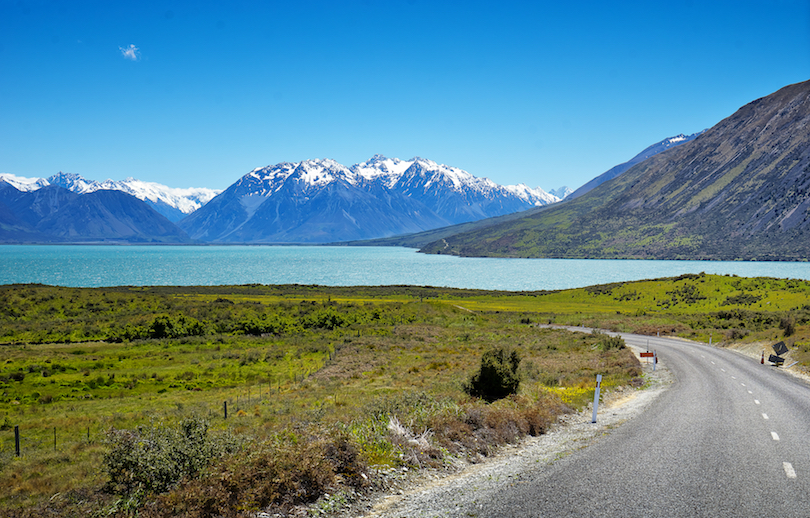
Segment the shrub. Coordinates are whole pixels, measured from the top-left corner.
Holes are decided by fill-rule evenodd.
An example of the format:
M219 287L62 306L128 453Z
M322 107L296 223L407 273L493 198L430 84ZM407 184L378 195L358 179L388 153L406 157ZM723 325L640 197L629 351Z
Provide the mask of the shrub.
M238 441L231 435L212 436L209 432L207 420L200 418L186 418L173 427L163 424L143 426L133 430L123 430L111 429L107 435L106 442L109 448L103 459L103 468L110 478L109 489L122 494L147 493L159 493L168 490L185 477L195 475L217 458L238 449Z
M304 320L304 326L312 328L324 328L329 330L333 330L348 325L349 323L346 317L331 308L327 308L308 315Z
M781 318L779 327L784 331L784 336L787 337L792 336L795 332L796 323L795 319L792 315L788 315Z
M599 346L602 350L607 351L614 349L619 350L625 348L625 343L624 339L619 336L604 335L600 340Z
M242 331L246 334L254 335L271 334L287 334L299 332L302 328L293 318L281 315L272 314L265 315L260 318L252 317L244 319L237 324L235 328Z
M147 329L147 333L150 338L178 338L186 336L201 336L206 333L205 324L193 318L181 314L174 318L164 315L156 317Z
M620 350L625 348L625 340L619 336L612 336L594 329L591 334L599 337L598 347L603 351Z
M483 353L480 367L478 372L474 373L464 386L465 392L474 397L479 397L489 402L517 393L520 381L518 370L521 359L518 352L514 348L504 347L498 347L487 351Z
M199 518L215 516L255 516L255 511L271 506L290 506L314 502L329 490L333 491L338 480L357 489L366 485L365 467L349 434L337 433L326 438L309 440L294 435L280 436L265 442L253 444L249 451L245 451L211 469L205 477L184 482L181 486L149 503L139 514L145 518L166 518L170 517Z
M730 340L740 340L746 337L750 332L746 329L736 329L736 328L729 331L728 336Z

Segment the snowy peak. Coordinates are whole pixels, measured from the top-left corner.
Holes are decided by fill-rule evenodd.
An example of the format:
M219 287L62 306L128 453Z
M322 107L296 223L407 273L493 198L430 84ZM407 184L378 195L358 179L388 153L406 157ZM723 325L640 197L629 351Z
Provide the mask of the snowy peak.
M561 200L565 199L565 198L575 191L567 186L562 186L562 187L548 191L552 195L556 197Z
M301 162L293 173L294 177L308 187L318 187L330 184L338 180L342 180L352 184L356 184L355 175L351 170L331 159L312 159Z
M540 206L558 202L562 198L552 193L548 193L539 187L533 189L523 184L514 185L504 186L505 189L534 206Z
M399 180L405 172L413 163L413 161L407 161L396 158L391 159L387 158L380 154L376 154L368 161L353 165L350 168L355 174L368 181L382 180L386 187L393 187Z
M5 173L0 173L0 180L4 181L18 190L26 192L36 190L49 184L46 179L39 178L27 178Z
M60 171L60 172L50 177L45 181L50 185L57 185L77 193L82 194L98 190L99 182L87 180L80 175L73 173L65 173ZM112 180L106 180L109 182Z
M40 178L24 178L6 174L0 175L0 177L21 191L33 191L49 185L59 186L78 194L86 194L104 190L111 190L124 192L150 204L153 208L172 221L176 221L193 212L209 201L222 191L205 188L172 188L158 183L141 181L133 178L128 178L122 181L114 181L110 179L100 182L93 180L88 180L78 174L72 173L66 173L60 172L46 179Z

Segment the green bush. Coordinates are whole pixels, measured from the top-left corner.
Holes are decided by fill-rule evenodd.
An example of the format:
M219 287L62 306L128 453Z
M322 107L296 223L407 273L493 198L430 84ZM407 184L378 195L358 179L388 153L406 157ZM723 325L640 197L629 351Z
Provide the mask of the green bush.
M140 427L134 430L120 430L113 428L108 432L106 440L108 450L103 457L103 468L110 478L110 487L114 492L123 494L148 493L159 493L167 491L185 477L193 477L222 455L235 452L239 447L239 443L233 436L226 434L215 436L210 434L207 420L197 417L184 419L175 426L160 424Z
M508 347L497 347L483 353L479 370L471 376L464 386L465 392L474 397L478 397L490 402L506 397L517 392L520 382L520 375L518 371L521 360L519 353L515 349Z
M600 340L599 346L602 350L607 351L615 349L618 350L625 348L625 343L624 339L619 336L604 335Z
M779 327L784 331L784 336L787 337L791 336L795 333L796 327L796 322L795 318L791 315L786 315L780 319L780 323Z

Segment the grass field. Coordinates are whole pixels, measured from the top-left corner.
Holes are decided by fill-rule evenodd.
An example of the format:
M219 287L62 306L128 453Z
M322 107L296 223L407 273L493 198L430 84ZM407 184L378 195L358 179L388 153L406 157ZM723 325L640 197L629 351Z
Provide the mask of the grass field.
M79 289L29 285L0 287L0 507L9 515L36 516L51 510L62 515L181 516L209 508L225 516L238 516L269 505L282 509L345 488L360 489L369 482L369 466L441 465L454 455L485 456L499 443L511 442L528 433L541 433L564 409L582 407L592 397L596 374L604 374L604 388L642 384L638 363L628 350L606 347L602 336L536 328L533 324L551 322L653 334L675 334L699 340L786 340L797 358L805 362L809 356L810 285L805 281L743 278L703 274L553 292L516 293L412 287L223 286ZM522 382L517 395L489 404L468 396L463 388L487 349L510 347L519 352ZM146 460L174 469L161 482L139 462ZM20 427L21 457L15 457L14 426ZM200 460L195 466L178 465L177 457ZM238 491L222 481L239 479Z

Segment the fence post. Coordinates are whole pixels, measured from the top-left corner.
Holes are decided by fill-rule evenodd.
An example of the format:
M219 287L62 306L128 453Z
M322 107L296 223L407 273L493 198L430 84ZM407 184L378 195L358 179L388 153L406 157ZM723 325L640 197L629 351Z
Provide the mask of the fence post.
M20 442L19 425L15 425L14 429L15 437L15 449L16 457L20 457Z
M227 401L225 401L223 402L224 414L224 419L227 419L228 415L227 406Z
M57 449L56 429L56 427L55 426L53 429L54 447L54 451L58 450Z
M597 423L597 415L598 405L600 394L600 389L602 377L600 373L597 377L597 381L594 396L593 410L592 423Z

